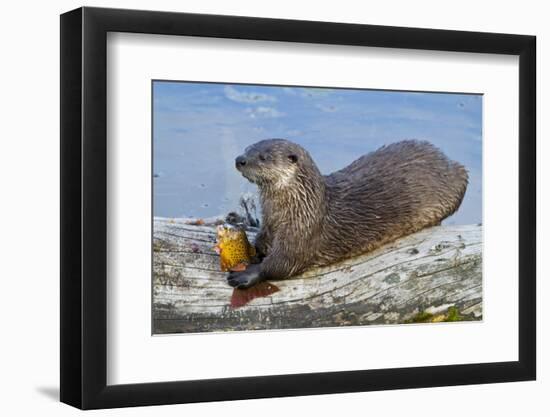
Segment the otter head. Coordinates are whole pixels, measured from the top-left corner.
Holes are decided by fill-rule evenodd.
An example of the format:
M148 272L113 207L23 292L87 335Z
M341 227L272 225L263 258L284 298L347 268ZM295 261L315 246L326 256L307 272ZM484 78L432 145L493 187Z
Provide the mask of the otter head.
M308 152L299 145L283 139L267 139L256 143L246 148L244 154L237 157L235 161L236 167L245 178L261 187L281 189L295 183L296 177L307 167L316 169L315 165Z

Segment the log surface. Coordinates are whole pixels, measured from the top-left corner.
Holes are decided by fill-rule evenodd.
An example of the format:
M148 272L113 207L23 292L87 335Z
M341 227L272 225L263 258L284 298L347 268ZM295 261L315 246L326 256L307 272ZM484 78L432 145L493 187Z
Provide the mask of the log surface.
M193 225L182 219L155 218L153 245L153 334L212 331L333 327L351 325L394 324L427 321L482 320L482 225L434 227L400 239L375 251L322 268L317 268L291 279L266 283L268 291L279 290L271 294L254 298L254 290L233 290L225 281L226 273L220 271L219 258L212 248L216 240L215 225ZM235 299L240 304L250 299L245 305L235 308ZM253 240L254 234L249 232L249 238Z

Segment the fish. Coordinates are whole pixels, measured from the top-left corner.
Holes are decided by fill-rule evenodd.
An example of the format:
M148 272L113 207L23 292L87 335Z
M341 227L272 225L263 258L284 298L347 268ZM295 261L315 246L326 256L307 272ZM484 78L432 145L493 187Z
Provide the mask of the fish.
M251 287L246 289L240 289L234 288L233 291L230 302L230 309L237 309L246 305L254 299L259 298L267 297L281 290L275 285L266 281L262 281Z
M256 253L255 247L251 245L247 237L245 230L239 227L227 224L217 226L217 243L213 248L220 256L220 265L221 271L244 271L251 262Z

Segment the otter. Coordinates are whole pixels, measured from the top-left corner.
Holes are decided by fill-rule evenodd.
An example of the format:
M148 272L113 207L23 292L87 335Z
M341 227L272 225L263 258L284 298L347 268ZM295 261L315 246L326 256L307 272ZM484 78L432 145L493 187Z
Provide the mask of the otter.
M254 244L262 262L252 264L244 271L230 273L227 278L229 286L246 288L267 279L279 280L291 277L313 267L326 265L373 250L398 238L440 223L458 209L463 199L468 183L468 173L464 166L447 158L439 149L426 141L408 140L386 145L359 158L346 167L327 176L322 175L309 153L299 145L284 139L266 139L251 145L235 161L236 168L247 179L258 186L262 213L262 222Z

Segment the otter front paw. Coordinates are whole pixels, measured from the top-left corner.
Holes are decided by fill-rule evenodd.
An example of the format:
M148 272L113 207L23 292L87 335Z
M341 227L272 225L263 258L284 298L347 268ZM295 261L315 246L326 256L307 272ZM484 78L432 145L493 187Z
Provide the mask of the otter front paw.
M250 264L245 271L237 272L232 272L228 275L227 280L229 285L236 288L241 289L248 288L263 280L260 275L260 268L259 264Z

